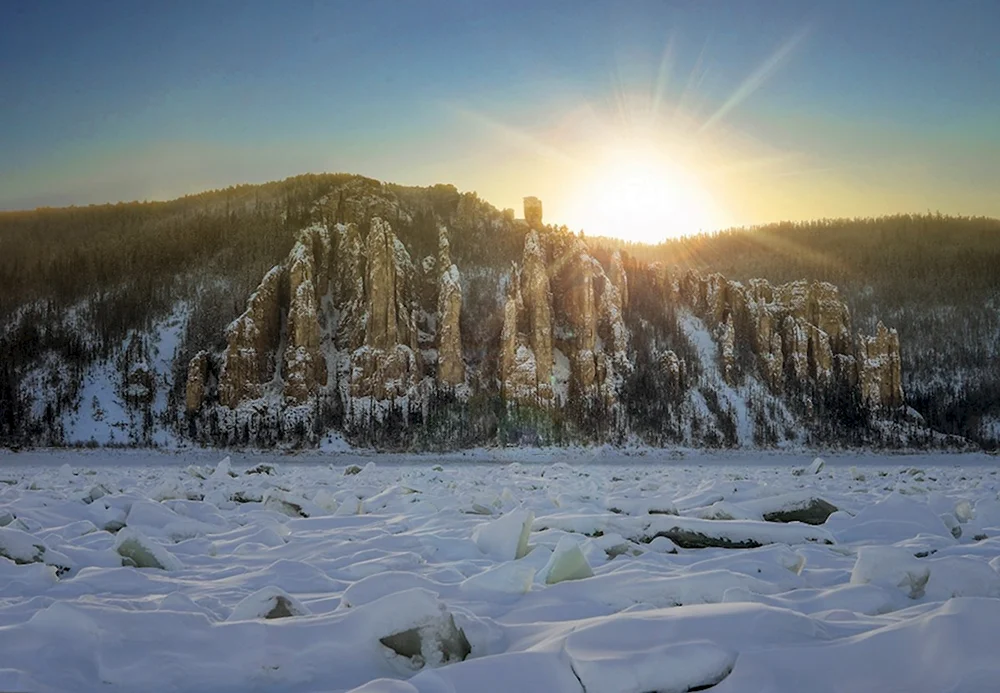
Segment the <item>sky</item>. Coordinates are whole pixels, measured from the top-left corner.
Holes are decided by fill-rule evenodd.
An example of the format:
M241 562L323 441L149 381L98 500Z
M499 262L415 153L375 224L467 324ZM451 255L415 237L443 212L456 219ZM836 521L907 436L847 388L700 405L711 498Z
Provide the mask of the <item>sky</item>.
M779 220L929 211L1000 217L1000 6L996 0L703 0L522 2L518 0L315 2L208 1L142 2L7 2L0 30L0 209L168 198L232 184L269 181L305 172L351 172L402 184L452 183L501 207L520 209L522 196L542 198L546 220L589 232L654 240L659 236Z

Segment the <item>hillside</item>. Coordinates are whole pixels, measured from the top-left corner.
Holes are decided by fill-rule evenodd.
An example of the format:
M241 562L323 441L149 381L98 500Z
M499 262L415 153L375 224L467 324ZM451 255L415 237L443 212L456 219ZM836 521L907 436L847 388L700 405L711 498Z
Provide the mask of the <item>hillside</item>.
M965 436L993 450L1000 440L1000 244L1000 220L927 214L858 219L833 219L802 223L780 223L672 240L656 246L629 244L610 238L590 239L591 245L622 250L642 260L702 271L716 271L739 281L761 276L775 283L801 278L829 282L837 285L858 326L871 331L879 319L898 329L901 345L903 382L908 404L921 412L935 429Z
M448 449L480 445L593 443L753 447L788 445L965 446L965 438L989 447L1000 437L997 308L998 221L932 217L903 217L742 230L655 246L626 246L608 239L584 239L564 229L521 220L451 186L403 187L345 174L303 176L260 186L242 186L162 203L138 203L0 214L0 445L160 445L188 441L206 445L307 446L349 443L394 449Z

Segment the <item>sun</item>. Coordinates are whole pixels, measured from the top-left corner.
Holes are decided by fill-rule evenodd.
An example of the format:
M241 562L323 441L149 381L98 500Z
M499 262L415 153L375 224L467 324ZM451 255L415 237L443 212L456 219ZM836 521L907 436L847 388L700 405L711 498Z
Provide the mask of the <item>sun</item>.
M669 238L722 228L726 225L724 212L703 187L692 172L674 163L651 147L633 146L610 150L600 158L580 187L573 214L588 234L612 236L635 242L658 243Z

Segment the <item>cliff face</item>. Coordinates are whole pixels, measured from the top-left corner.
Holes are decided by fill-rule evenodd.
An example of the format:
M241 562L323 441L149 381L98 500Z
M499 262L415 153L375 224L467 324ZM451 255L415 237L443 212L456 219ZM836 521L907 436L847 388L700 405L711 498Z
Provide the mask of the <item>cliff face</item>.
M300 404L310 398L319 388L326 385L327 373L325 358L321 351L319 303L329 288L329 265L330 239L326 229L312 229L304 233L291 252L289 273L290 297L287 318L287 343L284 354L283 380L285 398Z
M505 304L501 340L500 379L502 389L509 401L550 406L556 403L557 389L563 405L571 389L580 397L593 397L602 393L614 401L615 393L607 387L614 364L626 366L628 331L624 323L623 296L627 296L627 282L619 254L613 257L611 278L581 240L575 239L545 249L538 233L532 230L526 238L522 263L512 271ZM557 373L555 367L557 354L569 364L569 373Z
M446 229L442 228L439 233L439 250L437 265L439 275L436 318L437 336L437 378L440 383L451 386L461 385L465 380L465 364L462 354L462 340L460 322L462 303L461 277L457 266L451 262L450 247Z
M352 353L350 382L352 397L372 397L379 400L404 396L419 380L422 374L418 357L412 300L414 273L409 254L384 220L375 217L372 221L366 245L367 271L364 283L367 319L364 344Z
M859 361L858 378L864 401L888 407L900 406L904 400L902 387L900 345L896 330L887 328L880 320L874 336L858 335L860 363Z
M820 394L835 387L843 391L859 390L861 401L867 406L884 410L899 408L904 400L899 369L900 351L898 336L879 322L876 336L853 339L850 312L835 286L828 283L799 281L776 286L758 278L745 285L727 280L719 274L705 276L689 271L663 290L665 301L675 298L719 327L724 372L730 381L734 376L736 344L745 344L753 355L759 375L773 392L780 393L807 387Z
M946 310L930 315L904 288L916 266L866 290L853 280L848 291L820 281L733 280L704 270L692 272L651 264L642 258L693 259L684 248L742 274L751 265L783 277L793 265L820 279L830 264L771 259L756 244L708 239L614 252L617 243L546 225L535 200L527 200L523 221L451 186L412 188L347 176L306 176L293 181L209 195L195 205L186 247L206 228L225 228L237 248L208 241L181 274L162 274L171 284L154 287L128 276L100 282L101 292L58 307L37 302L16 307L0 340L12 356L0 368L0 444L121 443L152 444L185 435L204 445L309 446L336 434L355 444L401 449L443 449L484 445L607 443L724 447L793 445L930 446L944 440L931 427L995 441L997 414L983 337L969 331L990 332L989 299L963 319ZM877 304L903 320L898 335L871 312ZM748 258L705 253L701 249L720 244L746 251ZM262 274L250 296L235 296L250 271ZM870 262L853 248L845 257ZM847 242L823 237L824 248ZM951 374L961 383L948 393ZM804 226L800 239L814 238Z
M208 371L208 352L203 350L194 356L189 363L185 388L185 412L189 415L196 413L200 410L204 401L207 387Z
M880 323L874 336L855 335L849 310L833 284L799 281L775 286L759 278L741 284L721 276L640 264L618 252L593 252L582 237L505 218L483 222L475 200L463 198L451 220L488 238L499 229L516 229L520 239L513 264L492 269L480 264L491 245L477 247L467 270L460 270L454 248L465 241L426 209L416 221L395 202L336 201L338 223L316 223L302 230L285 261L266 274L241 315L226 329L227 346L221 354L198 353L188 366L184 401L188 419L206 430L210 419L232 438L245 428L317 430L316 415L340 417L346 430L378 431L390 425L394 434L414 421L438 420L453 433L492 437L508 426L517 441L543 439L559 429L605 441L633 434L688 445L770 445L785 439L803 441L843 412L852 425L867 425L857 416L887 416L904 404L898 335ZM403 237L374 210L393 215L410 234ZM473 420L465 402L477 395L482 419ZM482 408L493 396L506 406Z
M257 289L248 299L246 310L225 329L227 346L223 359L218 388L219 401L223 406L234 407L247 400L259 398L263 392L262 386L273 377L275 366L275 353L281 338L281 308L287 301L287 272L283 266L276 266L266 274Z
M284 263L270 270L247 302L247 310L226 329L227 347L221 358L221 371L216 393L209 392L207 374L210 355L199 353L190 363L185 405L188 412L195 415L214 394L220 406L235 410L245 403L269 397L280 406L304 405L317 395L386 400L409 396L425 377L428 369L422 358L418 314L429 314L436 332L428 337L434 346L438 381L449 386L461 385L465 379L460 322L462 303L461 277L456 265L451 262L446 233L442 232L438 256L428 258L427 267L440 268L431 305L418 286L418 278L408 251L385 220L374 216L364 237L356 223L309 227L302 232ZM336 385L331 383L329 363L341 374Z

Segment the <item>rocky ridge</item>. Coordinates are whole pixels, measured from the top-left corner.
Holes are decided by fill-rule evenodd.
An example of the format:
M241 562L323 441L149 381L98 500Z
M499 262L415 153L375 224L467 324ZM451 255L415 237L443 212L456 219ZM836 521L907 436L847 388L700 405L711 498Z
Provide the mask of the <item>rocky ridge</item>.
M184 405L189 419L203 424L214 410L231 429L248 420L281 427L282 411L299 411L294 420L309 423L320 400L334 403L350 422L378 420L400 406L406 408L402 426L416 414L425 419L432 392L453 391L460 402L476 393L496 393L506 406L548 411L592 409L612 417L620 436L629 426L623 389L636 368L638 354L632 346L633 331L644 320L630 315L635 297L629 274L640 270L617 251L597 258L582 237L523 221L522 255L498 278L496 314L469 314L461 269L453 259L448 228L438 221L436 249L415 260L412 251L382 216L363 216L378 206L352 207L339 202L339 209L353 210L353 221L314 224L303 230L285 261L267 272L242 313L225 330L227 347L220 353L198 352L188 366ZM809 419L817 402L846 407L855 402L877 416L890 415L904 405L898 335L880 323L873 337L854 333L849 309L831 283L798 281L776 286L758 278L745 283L651 264L643 270L655 276L655 302L665 311L692 316L710 334L710 350L699 355L662 343L650 352L668 392L685 393L673 416L695 443L706 425L727 427L779 402L784 424L789 424L786 403ZM470 331L494 324L496 330L483 346L470 346ZM730 444L753 444L758 439L745 433L729 435ZM725 390L720 405L704 393L719 386ZM706 370L719 373L719 384L705 376ZM683 425L685 416L705 421Z

